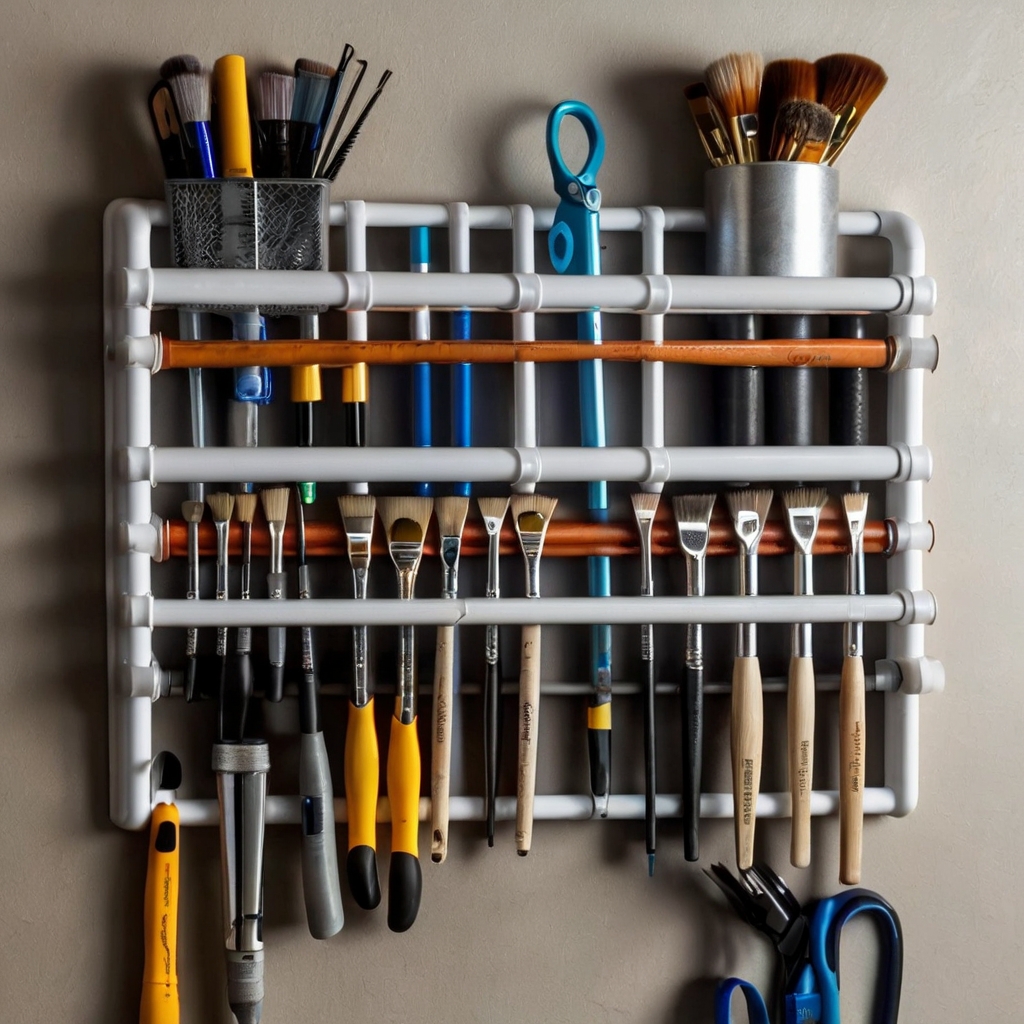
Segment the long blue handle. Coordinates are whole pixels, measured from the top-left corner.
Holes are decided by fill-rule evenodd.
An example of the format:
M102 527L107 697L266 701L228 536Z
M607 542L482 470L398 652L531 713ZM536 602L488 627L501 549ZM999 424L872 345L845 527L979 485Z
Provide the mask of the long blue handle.
M432 443L432 391L431 368L430 363L418 363L413 365L413 444L417 447L430 447ZM430 257L430 245L429 228L422 226L410 228L410 271L426 273L429 269ZM428 482L420 482L415 487L417 496L431 496L433 486Z

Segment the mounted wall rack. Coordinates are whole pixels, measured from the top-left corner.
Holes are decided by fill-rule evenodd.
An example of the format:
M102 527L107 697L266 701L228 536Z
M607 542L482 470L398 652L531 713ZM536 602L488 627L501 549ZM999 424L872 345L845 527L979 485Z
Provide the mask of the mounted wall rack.
M329 205L329 225L346 231L347 270L190 270L153 266L152 230L169 226L168 207L160 202L117 200L107 208L104 225L108 666L111 819L122 828L144 827L154 804L152 718L155 703L168 693L170 675L154 658L153 629L169 626L522 623L825 622L887 622L886 657L876 663L872 687L884 694L884 785L865 790L865 813L905 815L918 803L918 696L944 685L942 665L925 655L925 626L935 619L935 601L924 587L922 557L934 538L923 512L923 483L931 476L932 460L923 438L924 377L938 359L934 340L924 336L923 318L934 310L935 284L925 273L923 236L913 220L893 212L841 213L840 235L885 237L892 247L891 274L880 278L784 278L665 275L664 234L705 230L704 211L650 207L602 210L601 231L641 234L642 273L591 278L537 274L534 265L534 233L550 228L554 210L495 206L348 202ZM604 449L539 447L534 363L512 355L514 366L514 439L509 447L460 449L350 448L169 449L153 446L151 388L165 353L173 351L189 365L185 343L163 343L150 326L154 306L307 310L333 307L349 311L349 341L366 343L365 314L373 309L476 309L512 312L516 342L532 343L536 312L597 308L640 315L640 336L653 346L664 345L664 315L681 312L880 312L888 315L890 339L856 365L888 367L886 444L859 448L691 448L666 446L664 363L642 354L642 445ZM194 480L273 481L284 479L399 482L422 479L504 482L523 492L545 481L629 480L656 491L667 481L886 480L886 525L876 524L874 542L887 553L887 593L856 597L581 598L421 600L413 602L332 600L227 602L170 600L153 596L151 565L168 553L172 529L153 515L152 490L161 484ZM513 270L508 273L423 274L369 271L365 265L368 228L445 227L458 245L467 246L470 231L511 231ZM548 795L536 798L536 818L591 818L594 808L590 796ZM179 799L182 824L216 824L216 801ZM275 796L267 801L268 822L298 822L300 798ZM608 811L611 818L642 818L643 795L612 795ZM452 796L451 819L483 819L483 798ZM786 816L791 804L787 793L761 793L758 817ZM703 816L732 816L732 794L705 793L700 804ZM839 805L836 791L815 791L812 813L829 814ZM680 799L667 793L656 800L659 817L678 814ZM321 340L315 358L338 365L354 355L339 342L338 360L327 360ZM497 816L514 818L514 798L501 798ZM377 820L388 820L387 798L382 799ZM336 818L345 821L345 801L336 800Z

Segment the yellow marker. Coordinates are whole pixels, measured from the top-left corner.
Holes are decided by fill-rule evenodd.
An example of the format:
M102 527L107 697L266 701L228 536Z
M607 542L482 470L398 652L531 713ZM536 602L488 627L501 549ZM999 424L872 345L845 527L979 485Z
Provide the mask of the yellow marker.
M140 1024L179 1024L180 1012L177 979L177 924L179 873L179 814L176 805L161 803L152 812L149 855L145 897L145 963L140 1015Z
M236 55L225 55L215 62L213 72L214 97L216 101L220 140L222 175L227 178L253 178L250 122L247 95L245 62L243 57Z

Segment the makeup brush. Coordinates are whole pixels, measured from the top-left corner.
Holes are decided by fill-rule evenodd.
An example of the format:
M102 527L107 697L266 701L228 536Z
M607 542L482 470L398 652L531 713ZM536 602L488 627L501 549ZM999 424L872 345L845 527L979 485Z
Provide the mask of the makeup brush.
M684 93L701 142L712 166L717 167L733 164L735 160L728 132L720 111L710 96L706 85L701 81L685 87Z
M709 92L722 114L728 129L734 154L738 163L750 163L758 160L758 109L763 68L763 60L760 54L751 52L729 54L711 63L705 70L705 80Z
M876 100L887 83L887 75L880 65L865 57L853 54L834 54L819 59L816 64L818 75L818 99L836 116L836 124L830 140L820 162L833 165L858 127L867 111Z
M350 891L360 908L371 910L378 906L381 898L376 861L376 817L379 777L379 755L374 713L374 700L369 670L367 625L353 626L353 683L349 709L345 749L345 786L348 816L348 851L346 867ZM353 578L355 600L366 600L376 499L370 494L351 494L338 497Z
M732 682L731 737L737 865L742 871L752 865L757 802L761 769L763 734L763 702L760 669L757 654L757 628L755 623L741 623L737 625L736 653ZM748 490L728 493L727 500L740 547L739 572L739 591L742 596L756 596L758 592L758 547L773 497L772 490Z
M807 867L810 862L811 836L811 795L813 787L815 698L815 686L811 624L793 625L788 687L788 724L789 778L792 802L791 864L796 867ZM794 543L794 595L813 595L813 547L818 528L821 510L828 498L825 488L800 488L782 494L789 531Z
M337 154L336 145L346 119L359 89L367 68L367 61L360 59L356 59L357 70L351 86L340 111L335 119L334 124L327 142L321 144L317 172L317 176L322 178L326 176L325 171Z
M656 684L654 654L654 624L646 624L641 627L641 659L644 664L644 745L645 767L645 835L649 877L654 875L656 838L656 796L657 790L656 767L655 692ZM641 596L654 596L651 536L654 520L660 500L660 493L639 492L631 495L631 499L641 544Z
M324 175L331 180L335 180L341 168L350 154L369 116L380 97L387 83L393 75L392 70L385 70L378 82L376 89L367 101L348 134L325 170Z
M793 100L817 101L817 69L812 62L800 59L782 59L769 62L764 69L761 86L758 109L758 133L759 151L762 157L771 152L772 136L779 111L783 104Z
M536 784L540 691L541 653L541 626L524 624L521 635L521 656L519 694L519 742L517 788L516 843L518 856L527 856L532 845L533 813ZM545 537L557 504L556 498L532 494L516 494L511 497L511 509L514 525L524 557L526 572L526 598L540 598L540 563Z
M228 540L230 521L234 505L234 497L231 493L219 492L207 496L207 501L215 524L217 537L217 569L216 600L221 601L228 600ZM223 662L227 655L228 627L217 627L216 654Z
M293 100L289 138L292 173L294 177L312 177L316 152L318 129L331 81L337 69L327 64L301 57L295 64L295 75L296 81Z
M260 133L260 141L256 163L256 176L263 178L291 178L291 164L289 146L289 126L294 95L295 79L291 74L269 71L260 74L256 96L256 118Z
M222 176L226 178L253 178L251 133L245 62L243 56L232 54L220 57L214 64L213 75L214 92L217 104Z
M188 536L188 586L186 596L187 600L198 600L200 595L199 527L204 511L204 502L187 500L182 505L182 514L187 524ZM190 702L196 699L198 627L187 627L186 637L185 698Z
M844 656L840 687L840 881L844 884L858 884L861 877L866 724L863 652L863 622L844 623ZM847 593L851 595L865 595L864 530L868 508L868 494L864 492L843 494L843 506L849 532L851 548L847 563Z
M388 755L387 774L388 792L392 815L392 850L389 877L388 927L400 933L412 926L418 913L422 886L422 877L418 856L418 834L420 775L420 753L416 729L416 702L417 692L414 626L401 626L399 650L399 678ZM423 545L433 506L433 499L421 497L378 498L378 508L385 531L390 555L397 572L401 600L412 600L422 554Z
M682 707L683 737L683 773L682 806L684 853L686 861L699 860L699 827L701 791L703 723L703 685L704 673L702 624L689 623L686 632L686 667ZM710 521L716 499L714 494L676 496L672 501L679 541L686 560L687 596L704 597L706 588L705 567L710 534Z
M774 124L770 156L772 160L819 163L835 124L835 118L825 105L803 100L791 100L781 105Z
M180 55L168 59L161 65L160 75L171 87L188 146L186 154L190 178L213 178L217 176L211 127L211 83L210 72L204 68L201 61L192 55Z
M172 180L189 177L188 154L188 144L183 134L183 130L171 87L164 79L155 84L148 97L147 106L160 154L166 179Z
M267 578L268 596L271 600L285 600L287 586L287 578L283 568L283 538L289 503L289 487L263 489L260 495L263 509L268 526L271 544L270 571ZM272 626L268 628L268 650L271 674L265 695L270 702L279 703L283 697L286 642L286 627Z
M432 771L431 780L432 826L431 858L434 863L443 863L447 854L449 823L449 809L454 693L454 673L456 632L454 626L438 626L437 631L432 716ZM443 597L455 600L458 592L458 573L462 534L468 512L469 497L447 496L435 499L434 508L437 516L443 574Z
M498 625L487 625L485 637L484 729L485 791L487 840L490 847L494 846L495 815L500 759L500 745L502 729L501 670L500 661L499 632ZM500 531L509 507L509 497L481 497L477 501L488 539L486 598L497 599L500 595Z

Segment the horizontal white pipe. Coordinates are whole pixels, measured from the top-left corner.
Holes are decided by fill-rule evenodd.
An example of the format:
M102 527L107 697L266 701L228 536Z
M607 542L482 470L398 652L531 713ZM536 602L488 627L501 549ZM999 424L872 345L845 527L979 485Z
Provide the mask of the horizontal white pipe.
M617 625L641 625L647 623L816 623L929 621L934 618L934 600L928 592L894 594L789 596L632 597L501 598L419 599L410 602L396 599L340 599L220 601L153 598L147 595L127 598L127 615L132 627L336 626L359 625L514 625L528 623L547 625L582 625L599 622Z
M336 272L216 269L128 268L121 270L119 299L127 306L255 306L262 305L326 306L352 310L409 309L428 305L440 309L470 308L519 312L573 310L597 307L610 311L641 312L651 315L669 312L851 312L932 313L936 283L929 277L843 278L724 277L700 275L563 275L502 273L432 274L373 271Z
M595 449L569 447L517 448L274 448L242 449L221 447L193 448L134 447L123 450L123 470L128 480L158 483L186 483L194 480L271 483L295 478L331 482L361 481L397 483L427 479L437 482L520 483L609 481L651 483L672 481L698 482L880 480L927 478L932 470L929 450L881 446L733 447L672 447L654 450L638 446Z
M593 797L581 795L537 795L534 806L534 820L587 820L595 818ZM184 799L177 801L181 824L187 826L218 824L218 806L215 800ZM268 796L266 807L266 819L269 824L299 825L299 796ZM640 820L645 815L645 797L641 794L614 794L610 797L607 818L619 820ZM450 799L449 816L453 821L481 821L485 818L483 798L453 795ZM791 803L789 793L760 793L755 811L759 818L790 817ZM722 819L733 817L733 799L730 793L704 793L701 797L701 817ZM864 792L864 813L874 815L891 813L895 803L892 789L868 787ZM811 813L816 816L830 815L838 811L838 793L834 791L814 791L811 800ZM656 811L659 818L675 818L681 816L681 798L675 794L657 794ZM514 820L516 811L515 797L497 797L496 818L503 821ZM390 823L390 803L385 795L378 802L376 818L379 823ZM334 800L336 822L347 822L347 805L343 797ZM422 796L419 808L419 821L430 820L430 799Z

